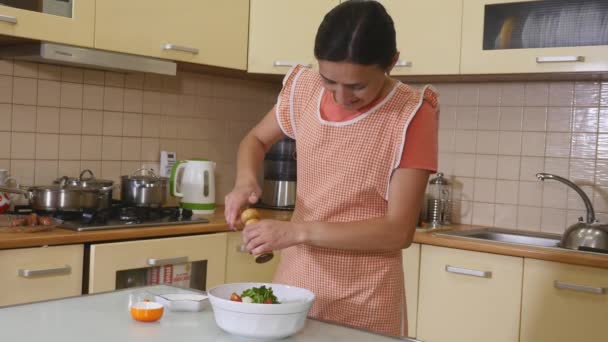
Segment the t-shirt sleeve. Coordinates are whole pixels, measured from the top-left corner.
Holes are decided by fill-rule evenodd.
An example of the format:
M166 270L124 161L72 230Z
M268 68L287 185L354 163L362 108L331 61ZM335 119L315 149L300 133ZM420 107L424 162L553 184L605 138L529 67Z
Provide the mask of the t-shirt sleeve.
M306 68L301 65L296 65L287 73L283 80L283 87L279 94L275 108L276 119L280 127L284 134L293 139L296 139L296 128L295 115L297 103L293 100L296 96L296 89L298 88L297 81Z
M418 110L407 129L405 143L400 163L398 168L410 168L428 170L432 172L437 172L438 162L438 111L433 105L426 101L424 101Z

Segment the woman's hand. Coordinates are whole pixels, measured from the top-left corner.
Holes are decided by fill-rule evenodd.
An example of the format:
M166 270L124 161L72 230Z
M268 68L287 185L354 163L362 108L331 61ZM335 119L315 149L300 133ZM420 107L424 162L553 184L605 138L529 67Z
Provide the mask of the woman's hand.
M230 229L235 230L237 226L242 226L242 223L240 219L240 214L243 209L250 204L256 204L261 193L261 188L254 182L247 184L237 184L234 188L225 198L225 218Z
M255 255L274 250L278 250L299 244L304 242L304 232L302 228L294 223L285 221L269 220L262 220L257 223L251 224L246 226L243 231L243 241L248 251Z

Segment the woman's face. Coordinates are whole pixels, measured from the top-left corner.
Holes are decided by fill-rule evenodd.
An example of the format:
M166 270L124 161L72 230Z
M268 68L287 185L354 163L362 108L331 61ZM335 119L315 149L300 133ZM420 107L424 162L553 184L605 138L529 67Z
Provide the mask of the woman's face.
M356 111L364 107L377 99L386 83L388 79L384 71L378 65L364 65L345 62L335 62L323 60L319 60L319 71L323 81L323 85L326 90L332 93L335 101L345 109L351 111Z

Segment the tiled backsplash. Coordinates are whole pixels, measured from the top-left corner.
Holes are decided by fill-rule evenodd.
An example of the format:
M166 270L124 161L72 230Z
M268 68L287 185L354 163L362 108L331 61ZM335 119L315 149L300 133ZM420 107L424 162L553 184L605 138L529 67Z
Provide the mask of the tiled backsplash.
M234 182L236 149L241 138L271 107L276 100L279 84L275 84L182 72L176 77L137 73L127 74L5 60L0 60L0 168L7 168L20 184L49 184L60 175L77 176L82 169L91 169L98 177L119 181L121 176L140 168L144 162L158 162L160 150L176 151L179 159L206 158L217 162L217 199L220 203Z
M580 216L584 216L584 205L579 196L563 184L553 181L541 182L534 177L537 172L553 173L571 179L586 192L594 204L598 218L608 223L608 82L524 82L484 83L434 84L440 91L441 110L439 140L439 168L453 181L454 221L471 224L561 233Z

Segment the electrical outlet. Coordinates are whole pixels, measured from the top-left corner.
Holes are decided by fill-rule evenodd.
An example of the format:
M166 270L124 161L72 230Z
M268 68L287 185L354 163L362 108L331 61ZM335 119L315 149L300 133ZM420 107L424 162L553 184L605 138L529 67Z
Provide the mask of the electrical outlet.
M142 163L142 168L149 169L147 170L152 170L156 175L160 175L160 163L154 162L145 162L147 163Z

